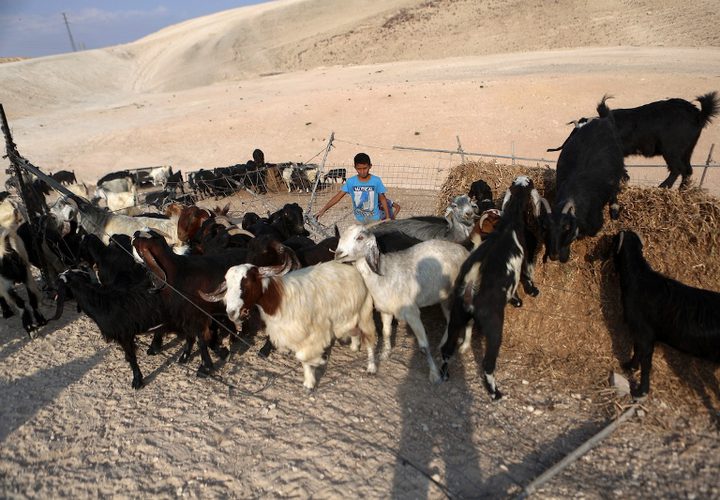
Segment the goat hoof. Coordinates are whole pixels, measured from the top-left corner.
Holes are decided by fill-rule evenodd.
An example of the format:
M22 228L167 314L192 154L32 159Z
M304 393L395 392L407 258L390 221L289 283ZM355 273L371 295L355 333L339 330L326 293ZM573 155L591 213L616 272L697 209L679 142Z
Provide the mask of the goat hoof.
M196 373L196 376L200 378L204 378L208 377L211 373L213 368L207 367L204 365L200 365Z
M147 352L146 350L147 355L154 356L160 354L161 350L160 346L153 345L151 344L147 350Z
M188 362L190 358L190 353L186 352L183 352L180 356L178 360L178 361L180 364L184 364Z
M136 390L137 390L143 387L144 383L142 378L134 378L132 382L132 388Z
M259 356L263 358L268 358L270 354L273 350L273 348L272 344L269 339L268 339L258 353Z
M621 364L621 368L626 372L632 372L637 371L638 367L639 366L635 365L632 361L628 361Z
M534 286L532 286L527 294L533 297L537 297L538 296L540 292L538 288Z
M631 395L633 402L638 403L642 402L646 400L648 395L648 392L640 390L641 389L632 389L631 391Z
M499 390L495 390L495 392L490 394L491 398L493 401L497 401L501 399L503 396L503 395Z
M228 348L224 347L220 347L214 351L217 356L221 359L226 359L229 355L230 352Z
M35 317L35 321L38 327L43 326L47 324L47 319L40 313L35 311L34 315Z
M509 301L512 306L517 308L522 307L523 303L521 299L513 297Z
M440 374L442 381L447 381L449 378L449 370L447 362L446 362L444 363L443 363L440 369Z

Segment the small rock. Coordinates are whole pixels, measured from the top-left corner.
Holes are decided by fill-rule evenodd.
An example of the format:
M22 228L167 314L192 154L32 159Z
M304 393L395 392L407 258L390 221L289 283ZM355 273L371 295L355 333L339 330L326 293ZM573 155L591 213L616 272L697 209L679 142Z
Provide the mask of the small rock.
M508 469L506 465L502 464L499 467L502 471L507 472L508 472Z
M638 409L636 413L639 418L644 418L645 414L645 411L641 409Z
M350 416L350 420L355 423L359 423L360 421L359 417L355 416L352 416L351 418Z
M628 379L622 375L615 372L613 372L610 377L610 382L611 386L615 388L618 395L622 396L630 394L630 385Z
M523 380L520 382L524 385L529 385L529 381L525 380Z
M436 473L431 476L434 481L436 482L440 482L441 477L440 476L438 473Z

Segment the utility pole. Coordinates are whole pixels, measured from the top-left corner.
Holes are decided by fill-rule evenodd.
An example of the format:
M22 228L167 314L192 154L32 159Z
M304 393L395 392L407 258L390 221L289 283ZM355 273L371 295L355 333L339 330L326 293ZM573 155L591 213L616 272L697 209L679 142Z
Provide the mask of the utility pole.
M73 51L73 52L77 51L77 49L70 29L69 22L68 22L66 14L63 12L62 14L67 30L70 41Z

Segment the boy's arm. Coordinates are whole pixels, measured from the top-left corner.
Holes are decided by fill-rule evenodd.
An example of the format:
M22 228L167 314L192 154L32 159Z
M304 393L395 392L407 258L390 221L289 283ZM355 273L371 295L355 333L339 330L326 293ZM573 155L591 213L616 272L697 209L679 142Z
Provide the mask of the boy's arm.
M391 214L391 213L388 206L387 199L384 193L380 193L382 194L379 194L379 199L381 206L385 213L386 219L393 219L394 221L394 214Z
M345 191L338 191L326 204L317 214L316 217L319 218L330 208L336 204L346 193Z

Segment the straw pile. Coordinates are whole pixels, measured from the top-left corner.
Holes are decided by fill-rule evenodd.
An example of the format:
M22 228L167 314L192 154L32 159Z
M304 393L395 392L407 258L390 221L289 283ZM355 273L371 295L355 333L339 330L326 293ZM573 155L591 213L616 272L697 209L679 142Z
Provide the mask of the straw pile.
M620 371L620 363L630 358L631 348L628 331L623 322L618 283L609 254L612 236L620 229L632 229L643 237L645 244L645 257L654 269L689 285L720 291L720 201L700 189L694 188L681 192L655 188L624 187L619 197L622 212L618 221L610 221L605 208L605 226L596 237L584 239L574 243L570 261L564 265L556 262L541 263L544 247L540 247L535 281L542 294L536 298L522 296L525 304L521 309L507 308L503 353L518 354L528 366L529 378L535 373L544 373L578 389L605 385L609 372ZM714 364L692 359L669 348L659 347L655 352L651 382L651 398L673 404L678 409L703 405L714 412L720 405L720 369ZM507 188L518 174L529 176L542 196L552 202L554 196L555 172L550 168L508 166L491 163L468 163L452 168L438 198L438 211L445 208L451 197L466 193L473 180L482 179L491 185L498 207Z

